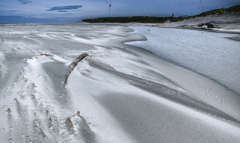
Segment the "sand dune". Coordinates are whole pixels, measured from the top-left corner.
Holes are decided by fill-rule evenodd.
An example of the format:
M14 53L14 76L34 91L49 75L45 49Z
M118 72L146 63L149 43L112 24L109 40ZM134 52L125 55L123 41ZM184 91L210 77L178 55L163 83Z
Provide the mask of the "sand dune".
M0 137L3 142L84 142L88 143L95 142L109 143L152 142L238 142L240 138L240 97L231 91L227 90L221 85L205 77L169 62L141 48L125 44L123 42L147 40L144 36L134 33L130 33L133 29L115 25L85 25L74 24L70 25L17 25L0 26L1 43L0 48L0 103L1 107L0 114L0 129L1 133ZM84 60L80 61L70 75L67 84L64 83L69 66L76 58L86 51L89 55ZM73 118L74 128L68 119L80 111L80 115Z

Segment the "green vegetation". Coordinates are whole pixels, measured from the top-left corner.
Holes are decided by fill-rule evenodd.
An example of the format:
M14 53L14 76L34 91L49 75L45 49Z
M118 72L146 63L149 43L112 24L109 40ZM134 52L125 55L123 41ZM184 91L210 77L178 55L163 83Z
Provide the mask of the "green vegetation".
M83 20L83 22L98 23L108 23L106 22L112 23L116 22L117 23L127 23L132 22L149 23L162 23L168 20L176 22L180 20L182 20L182 18L178 18L174 17L175 18L169 17L157 17L141 16L134 16L132 17L105 17L93 19L87 19Z
M147 23L163 23L167 21L168 20L172 21L170 22L175 22L180 21L184 19L194 18L197 17L201 17L210 15L214 15L231 14L240 15L240 5L237 5L229 8L225 8L217 9L209 11L206 11L198 15L192 16L186 17L188 18L177 17L171 18L173 17L158 17L142 16L124 17L104 17L92 19L86 19L82 20L83 22L96 23L128 23L132 22Z
M201 17L211 15L216 15L229 14L240 15L240 5L237 5L229 8L225 8L217 9L209 11L204 12L198 15L193 16L193 18L196 17Z

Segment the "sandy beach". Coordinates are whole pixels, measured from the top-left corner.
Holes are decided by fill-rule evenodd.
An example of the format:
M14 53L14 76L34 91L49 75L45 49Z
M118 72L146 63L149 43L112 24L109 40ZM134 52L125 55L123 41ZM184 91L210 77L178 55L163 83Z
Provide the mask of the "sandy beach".
M78 142L89 143L130 143L139 142L143 143L166 142L176 143L181 142L189 143L196 142L238 143L240 139L240 97L235 91L235 86L230 90L218 82L173 61L167 61L167 58L162 58L152 50L136 46L133 41L150 41L147 35L141 35L132 27L126 27L122 25L94 24L34 25L8 25L0 26L0 103L1 107L0 114L0 137L3 142L45 142L58 143L65 142L74 143ZM80 61L70 75L66 84L64 82L70 64L80 55L86 51L89 56ZM74 116L79 110L81 116ZM72 117L73 125L68 119ZM215 38L213 36L205 35L209 38ZM151 32L155 30L152 29L146 32Z

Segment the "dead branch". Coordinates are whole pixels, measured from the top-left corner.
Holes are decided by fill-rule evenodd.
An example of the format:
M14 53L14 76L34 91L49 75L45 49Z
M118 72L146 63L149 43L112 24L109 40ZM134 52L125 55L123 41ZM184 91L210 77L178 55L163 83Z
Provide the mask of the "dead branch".
M80 111L78 111L77 114L72 117L69 118L70 121L74 129L74 125L72 119L72 118L76 116L80 116Z
M87 54L86 52L82 54L77 58L70 64L69 69L66 76L65 81L65 85L67 83L68 77L69 77L71 73L77 65L79 61L80 62L82 60L87 56L88 56L88 52Z
M47 53L43 53L39 55L37 56L51 56L51 55Z

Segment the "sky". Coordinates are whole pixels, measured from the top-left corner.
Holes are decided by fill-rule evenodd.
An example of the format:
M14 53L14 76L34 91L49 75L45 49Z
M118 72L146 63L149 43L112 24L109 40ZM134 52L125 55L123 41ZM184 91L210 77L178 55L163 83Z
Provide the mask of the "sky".
M94 18L101 17L109 17L109 7L108 3L112 4L111 8L111 12L113 17L126 16L140 16L144 15L149 16L171 16L173 12L175 16L188 15L193 15L198 14L199 10L200 0L107 0L108 4L105 0L0 0L0 24L4 24L33 23L70 23L80 21L83 19L91 18L93 16ZM235 5L240 4L240 0L202 0L201 5L201 11L206 11L218 8L226 7L230 7Z

